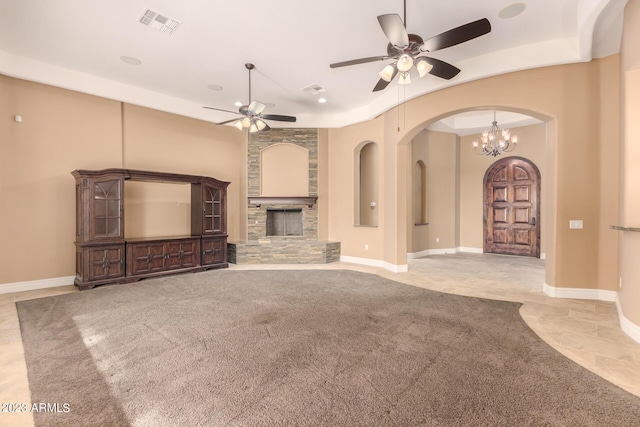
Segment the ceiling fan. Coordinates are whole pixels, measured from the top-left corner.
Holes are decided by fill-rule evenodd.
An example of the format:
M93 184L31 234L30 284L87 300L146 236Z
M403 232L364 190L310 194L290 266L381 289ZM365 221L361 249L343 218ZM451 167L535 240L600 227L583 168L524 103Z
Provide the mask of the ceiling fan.
M414 64L420 77L424 77L428 73L447 80L456 76L461 71L457 67L435 58L420 55L447 48L468 41L491 32L491 23L485 18L465 24L425 40L415 34L408 34L406 30L406 0L404 0L404 22L398 14L385 14L377 17L380 27L390 42L387 47L387 55L363 58L330 64L330 68L334 68L390 59L394 60L379 72L380 79L374 88L373 92L384 90L394 78L399 75L398 84L410 84L410 73Z
M264 120L270 120L288 122L296 122L296 117L283 115L265 114L261 113L265 109L266 105L258 101L251 101L251 71L255 68L254 64L246 63L245 66L249 71L249 104L240 106L238 112L206 106L202 107L204 108L237 114L245 117L240 118L236 118L218 123L216 125L222 125L234 122L234 126L241 130L247 127L251 133L263 130L270 130L270 126Z

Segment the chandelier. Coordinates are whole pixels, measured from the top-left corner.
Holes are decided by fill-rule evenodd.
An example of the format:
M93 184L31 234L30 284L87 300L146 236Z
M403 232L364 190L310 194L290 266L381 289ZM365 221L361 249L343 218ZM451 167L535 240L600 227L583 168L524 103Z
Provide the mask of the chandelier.
M504 153L512 151L517 147L517 135L511 135L508 129L503 130L497 125L495 109L494 111L494 119L490 128L483 132L481 139L472 141L473 148L476 153L482 155L496 157Z

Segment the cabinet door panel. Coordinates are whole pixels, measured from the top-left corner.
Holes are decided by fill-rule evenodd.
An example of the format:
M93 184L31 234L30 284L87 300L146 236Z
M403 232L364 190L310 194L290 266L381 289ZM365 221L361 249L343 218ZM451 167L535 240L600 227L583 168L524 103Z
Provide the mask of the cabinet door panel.
M202 265L210 265L222 263L226 262L226 238L223 237L219 238L203 239L202 242Z
M196 266L199 264L197 256L198 254L198 242L194 240L178 242L170 242L166 243L166 266L167 270L192 267Z
M132 244L129 249L130 253L129 257L129 261L133 263L131 271L133 275L145 274L163 271L164 267L164 247L162 243L157 243L153 244Z
M89 265L89 280L100 280L123 277L124 273L123 267L124 263L123 258L124 253L122 246L111 246L109 247L97 247L88 249Z
M182 267L194 267L199 265L199 257L198 250L199 246L198 241L190 241L182 243L181 263Z
M177 269L181 268L181 256L182 244L179 242L171 242L165 243L166 259L166 269L168 270Z

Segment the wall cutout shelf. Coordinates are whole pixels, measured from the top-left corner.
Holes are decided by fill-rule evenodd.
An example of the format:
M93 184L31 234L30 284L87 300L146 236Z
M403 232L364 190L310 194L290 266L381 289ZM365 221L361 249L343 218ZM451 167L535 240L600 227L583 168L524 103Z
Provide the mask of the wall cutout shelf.
M615 225L611 225L610 228L614 230L622 231L639 232L640 232L640 227L630 227Z

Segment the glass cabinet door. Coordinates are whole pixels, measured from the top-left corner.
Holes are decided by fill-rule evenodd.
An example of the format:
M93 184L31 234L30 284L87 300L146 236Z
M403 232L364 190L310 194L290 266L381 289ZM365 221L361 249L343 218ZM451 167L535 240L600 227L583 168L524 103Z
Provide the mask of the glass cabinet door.
M121 180L115 179L116 180L100 181L94 182L92 206L93 204L93 211L92 215L93 229L92 238L97 239L114 238L118 238L122 236L122 184Z
M205 187L204 190L205 194L204 201L204 233L213 233L221 231L222 227L222 216L221 195L221 191L222 190L210 187Z

